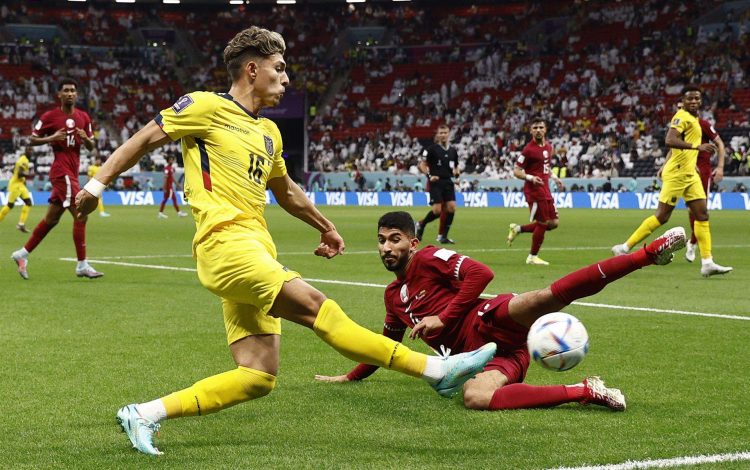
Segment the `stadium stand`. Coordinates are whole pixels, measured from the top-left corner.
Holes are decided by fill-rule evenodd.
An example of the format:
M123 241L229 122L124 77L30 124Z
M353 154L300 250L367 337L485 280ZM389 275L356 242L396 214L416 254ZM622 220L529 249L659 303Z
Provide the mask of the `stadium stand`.
M536 113L548 118L557 164L573 177L653 176L662 161L664 127L683 85L696 82L705 90L704 117L715 123L727 144L729 173L747 174L750 100L748 30L750 18L749 2L637 0L480 3L471 7L448 1L443 8L432 11L427 3L346 5L250 6L79 4L48 2L28 3L14 0L0 5L0 116L0 145L5 155L0 180L17 158L34 117L54 105L54 78L67 75L80 79L82 106L95 117L99 152L105 157L134 131L185 92L196 89L225 90L227 78L220 54L228 39L247 24L260 24L283 33L288 43L287 59L293 86L306 92L307 171L349 171L355 164L360 170L414 174L422 145L430 141L438 124L447 123L452 127L463 171L481 178L512 179L512 162L527 138L526 123ZM139 170L159 170L167 153L179 151L176 146L143 158ZM39 157L36 172L43 175L51 157Z

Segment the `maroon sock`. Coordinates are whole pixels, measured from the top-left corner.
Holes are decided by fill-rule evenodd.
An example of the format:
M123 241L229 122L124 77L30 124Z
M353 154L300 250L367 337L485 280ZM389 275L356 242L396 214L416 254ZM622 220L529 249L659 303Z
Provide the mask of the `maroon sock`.
M534 222L535 223L531 223L520 226L519 234L520 233L529 232L533 232L537 224Z
M160 212L163 212L165 205L165 204L167 201L167 199L164 199L161 203L160 208Z
M690 243L694 245L697 243L697 239L695 235L694 226L695 219L692 214L689 214L691 233Z
M488 408L490 410L518 409L546 407L553 407L562 404L572 402L578 402L584 398L584 388L580 386L573 386L571 387L562 385L542 386L538 386L521 383L516 383L510 385L504 386L496 390L493 395Z
M176 197L176 193L174 193L172 197L173 206L178 213L180 209L179 208Z
M535 256L537 255L544 240L546 230L548 225L544 224L537 223L534 228L532 238L532 242L530 254Z
M644 248L630 254L609 258L576 271L552 283L550 287L554 296L563 303L569 304L577 299L593 295L601 290L608 284L636 270L654 263Z
M73 238L75 246L78 261L82 261L86 259L85 226L86 228L86 223L76 220L73 224Z
M24 247L29 253L32 252L51 230L55 226L47 224L43 218L33 231L30 237Z

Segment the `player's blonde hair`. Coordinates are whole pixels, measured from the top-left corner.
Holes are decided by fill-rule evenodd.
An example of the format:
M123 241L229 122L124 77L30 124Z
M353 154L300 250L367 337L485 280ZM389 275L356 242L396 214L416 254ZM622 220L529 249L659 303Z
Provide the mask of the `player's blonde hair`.
M229 74L233 81L238 79L244 64L251 58L264 58L272 55L276 53L283 54L286 48L284 39L280 34L272 31L255 26L251 26L237 34L234 38L230 40L223 53L223 57Z

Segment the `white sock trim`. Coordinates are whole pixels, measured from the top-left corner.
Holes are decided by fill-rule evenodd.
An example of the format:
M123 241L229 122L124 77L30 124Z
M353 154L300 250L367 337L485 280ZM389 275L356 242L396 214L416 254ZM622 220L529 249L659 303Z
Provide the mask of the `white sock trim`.
M423 373L422 378L428 382L433 384L439 382L445 375L445 366L444 368L445 360L438 356L427 356L427 360L425 369Z
M156 423L163 419L167 417L166 409L161 399L157 399L149 402L135 405L137 410L141 416L152 421Z

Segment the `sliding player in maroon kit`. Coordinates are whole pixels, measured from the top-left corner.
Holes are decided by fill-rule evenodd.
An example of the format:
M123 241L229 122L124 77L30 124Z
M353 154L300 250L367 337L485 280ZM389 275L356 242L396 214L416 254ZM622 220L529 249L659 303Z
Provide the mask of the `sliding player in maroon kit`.
M685 231L680 227L673 228L644 248L630 254L607 259L578 270L552 283L549 287L517 295L502 294L490 299L481 299L480 295L494 277L492 271L483 264L451 250L430 246L419 250L412 217L407 212L390 212L381 217L378 223L378 243L380 257L386 269L395 273L397 279L386 287L384 298L386 313L383 335L398 341L402 339L407 328L411 328L410 338L422 338L431 348L444 354L454 354L493 341L498 347L495 356L476 377L466 382L463 388L463 398L466 408L488 410L547 407L573 402L598 404L620 412L626 408L625 398L619 390L606 387L599 377L590 377L575 385L540 386L523 384L530 358L525 344L530 325L542 315L560 310L577 299L596 294L608 284L645 266L669 264L674 252L685 246ZM375 366L360 364L347 374L338 376L315 376L318 380L332 382L350 382L364 379L377 370Z
M714 143L717 148L717 155L718 159L716 169L712 171L711 164L711 153L703 151L699 151L697 159L697 170L707 197L710 189L711 181L720 182L723 178L723 170L726 150L723 141L716 130L709 122L704 119L699 119L702 132L702 143ZM685 257L688 262L693 262L695 259L695 251L697 244L697 239L695 235L694 228L695 219L692 212L689 212L689 217L691 229L691 237L687 244ZM681 102L678 107L683 107Z
M164 182L163 189L164 195L160 207L160 211L158 214L158 218L169 218L164 212L163 213L166 202L171 198L175 209L179 217L184 217L188 214L182 211L181 211L177 202L175 188L176 182L174 176L174 167L175 157L170 155L166 159L167 163L164 168Z
M530 128L532 139L523 149L515 164L514 174L517 178L525 180L524 193L530 209L530 223L525 225L510 224L507 242L509 247L519 233L532 232L532 243L530 252L526 260L526 264L535 265L548 265L549 263L539 258L538 253L543 242L546 231L553 230L558 227L559 219L549 187L550 176L561 190L563 187L562 181L551 171L550 160L554 153L551 145L546 139L546 122L541 118L533 118Z
M35 228L26 244L21 248L13 252L11 257L15 261L19 275L24 279L28 279L28 256L58 223L67 209L73 217L73 236L78 262L75 272L78 277L98 278L104 275L90 266L86 258L85 230L87 217L80 217L72 200L80 189L78 180L81 145L85 145L88 150L94 150L94 144L91 119L86 112L75 107L77 96L77 83L71 79L63 79L59 82L57 93L61 106L43 114L34 126L30 141L31 146L50 144L55 157L50 170L49 177L52 187L47 213Z

